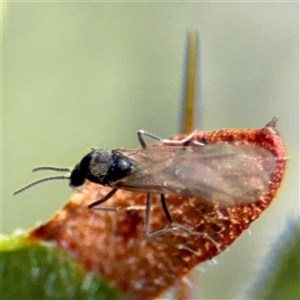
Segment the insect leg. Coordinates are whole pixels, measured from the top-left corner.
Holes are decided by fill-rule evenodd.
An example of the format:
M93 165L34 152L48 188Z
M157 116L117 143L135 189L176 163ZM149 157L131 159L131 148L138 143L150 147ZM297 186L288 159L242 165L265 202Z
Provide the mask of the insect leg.
M192 141L192 139L195 135L198 132L195 130L185 138L181 140L178 141L174 140L162 139L161 142L169 145L176 146L187 146L191 144L198 146L203 146L206 144L198 141Z
M148 193L147 196L146 208L145 223L145 232L147 237L149 238L160 235L166 233L166 229L163 229L155 231L151 233L150 232L150 222L151 204L151 200L150 193Z
M164 211L169 222L171 227L167 228L167 227L156 231L151 233L150 232L150 222L151 204L151 200L150 193L148 193L147 196L146 205L145 226L145 232L148 238L153 237L173 232L174 230L178 229L190 235L198 236L202 236L213 244L214 244L220 254L221 252L220 245L212 238L206 233L199 232L193 231L186 227L175 222L173 222L170 214L167 207L164 194L161 194L161 201Z
M92 208L103 203L113 196L116 192L117 192L118 188L113 188L109 193L99 200L92 203L88 206L88 208Z
M148 137L154 140L158 141L162 141L162 139L157 136L153 134L143 130L141 130L137 131L137 133L138 139L142 147L142 148L146 148L146 143L143 137L143 135Z
M166 229L158 230L152 233L150 233L150 223L151 205L151 197L149 192L147 195L146 205L145 224L145 232L148 237L158 236L159 235L168 232L168 228L166 231ZM161 194L161 202L166 216L171 226L172 226L173 222L170 214L167 207L164 194Z
M142 147L142 148L146 148L146 143L143 137L143 135L153 139L154 140L159 141L166 144L174 146L186 146L190 144L191 142L193 145L202 146L206 144L201 142L195 141L191 141L197 132L196 130L189 135L185 138L179 141L164 139L160 138L157 136L153 134L143 130L138 130L137 133L138 139Z
M148 193L147 196L146 203L145 220L145 225L144 223L145 228L145 232L148 237L150 237L151 236L150 231L150 221L151 205L151 200L150 193Z
M164 194L161 194L161 201L163 208L163 209L168 220L171 225L173 222L170 214L168 210L167 205L166 203Z

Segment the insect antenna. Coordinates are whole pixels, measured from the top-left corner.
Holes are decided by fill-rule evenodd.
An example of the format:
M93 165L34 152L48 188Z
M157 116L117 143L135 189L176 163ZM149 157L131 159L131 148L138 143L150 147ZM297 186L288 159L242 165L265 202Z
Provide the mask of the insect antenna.
M47 177L35 181L21 188L13 193L13 195L16 195L32 187L33 186L38 184L44 182L52 180L58 180L62 179L67 180L65 179L70 180L70 175L55 175ZM48 170L62 172L71 172L71 169L67 168L52 167L46 166L42 166L44 167L38 167L33 169L32 171L34 172L44 170Z
M49 170L61 172L71 172L71 169L69 168L51 167L53 166L40 166L42 167L37 167L32 170L32 172L34 172L44 170Z

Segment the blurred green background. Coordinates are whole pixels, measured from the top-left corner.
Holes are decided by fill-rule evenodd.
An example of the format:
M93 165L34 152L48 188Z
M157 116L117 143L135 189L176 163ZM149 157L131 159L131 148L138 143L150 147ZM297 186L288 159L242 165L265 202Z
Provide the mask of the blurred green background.
M15 197L11 196L13 191L34 180L48 174L31 174L31 168L42 165L73 166L94 146L107 148L132 147L138 145L135 130L144 129L166 138L179 132L185 57L186 30L195 29L199 31L201 42L201 76L199 86L201 96L202 122L204 130L223 128L255 128L264 126L274 115L278 118L278 129L284 140L289 158L288 169L278 197L272 205L251 228L251 235L246 233L226 252L216 259L218 266L207 263L202 265L196 276L202 299L225 299L242 297L258 274L264 273L264 262L278 237L291 222L296 222L299 212L299 3L149 3L25 2L2 3L2 203L2 232L9 233L19 227L32 227L37 222L45 222L64 204L72 192L65 181L49 182L35 187Z

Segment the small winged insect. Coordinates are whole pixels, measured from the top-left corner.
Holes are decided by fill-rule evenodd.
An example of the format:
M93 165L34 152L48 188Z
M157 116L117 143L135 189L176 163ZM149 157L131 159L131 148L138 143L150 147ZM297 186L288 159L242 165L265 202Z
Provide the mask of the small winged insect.
M109 151L101 149L94 149L84 157L73 169L50 167L37 167L33 171L43 170L66 171L70 175L51 176L36 181L16 191L14 195L19 193L39 183L50 180L65 179L70 180L70 186L77 187L83 185L86 180L105 186L109 186L113 189L101 199L89 205L89 208L93 208L106 201L116 193L118 189L147 193L145 224L145 232L149 237L149 222L151 207L151 192L160 194L161 203L166 216L170 224L174 224L168 209L165 198L165 194L172 194L199 199L222 206L251 203L263 198L268 190L272 174L276 165L276 159L272 153L266 149L254 144L237 145L237 144L223 142L214 144L204 144L192 141L196 131L181 141L164 140L141 129L137 134L141 147L129 150L115 150ZM146 136L160 142L163 146L147 146L143 136Z

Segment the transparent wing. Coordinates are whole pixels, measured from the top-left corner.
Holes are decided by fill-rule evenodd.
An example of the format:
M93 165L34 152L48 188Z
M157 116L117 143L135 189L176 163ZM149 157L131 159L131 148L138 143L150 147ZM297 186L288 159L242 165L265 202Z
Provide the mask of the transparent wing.
M232 205L236 203L248 203L256 201L267 193L273 172L276 165L276 159L272 153L265 149L256 145L239 145L221 143L202 146L176 147L151 147L122 151L133 163L133 169L130 175L114 183L113 186L134 191L154 192L168 194L176 194L184 196L200 198L206 201L212 201L221 205Z

